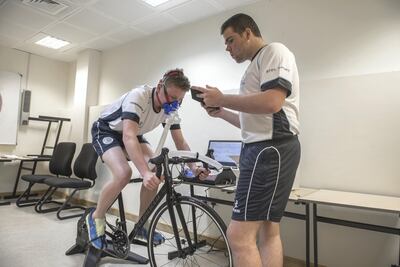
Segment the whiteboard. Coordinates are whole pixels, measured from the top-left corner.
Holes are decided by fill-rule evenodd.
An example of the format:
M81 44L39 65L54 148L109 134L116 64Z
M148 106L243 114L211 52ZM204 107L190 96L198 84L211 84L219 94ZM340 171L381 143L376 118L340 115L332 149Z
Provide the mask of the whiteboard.
M18 120L19 122L20 103L21 93L20 88L21 76L19 73L0 71L0 92L2 99L2 107L0 113L0 144L5 145L17 145Z

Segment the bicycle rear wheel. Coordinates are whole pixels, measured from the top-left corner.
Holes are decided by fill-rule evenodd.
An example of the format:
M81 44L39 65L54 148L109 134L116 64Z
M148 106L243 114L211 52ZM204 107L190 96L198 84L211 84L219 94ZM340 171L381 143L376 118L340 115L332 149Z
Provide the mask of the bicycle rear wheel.
M173 211L172 216L167 203L163 203L157 210L154 215L150 225L148 241L148 250L151 266L205 266L210 267L225 266L233 266L231 252L228 245L226 234L226 225L217 213L207 205L193 198L181 196L173 203ZM152 239L157 231L164 237L165 241L159 245ZM175 236L172 222L175 216L177 237Z

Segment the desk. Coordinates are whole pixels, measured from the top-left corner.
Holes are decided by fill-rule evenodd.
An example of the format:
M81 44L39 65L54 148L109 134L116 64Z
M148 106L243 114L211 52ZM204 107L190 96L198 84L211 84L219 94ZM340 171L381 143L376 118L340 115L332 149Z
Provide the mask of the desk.
M318 191L317 189L305 188L293 188L289 197L289 200L297 204L301 204L305 205L305 214L301 214L290 212L284 212L284 216L305 221L306 235L306 266L310 267L310 240L309 236L310 222L310 213L309 202L302 202L301 198ZM205 184L193 183L183 182L190 185L190 193L192 197L198 198L198 199L226 205L233 206L233 201L219 199L201 196L194 193L194 186L198 186L215 188L227 193L234 193L236 190L236 186L228 185L220 185L212 186Z
M392 234L399 235L400 237L400 229L396 228L377 225L368 224L357 222L326 217L318 216L317 211L317 204L337 206L351 208L356 208L393 213L400 214L400 197L391 197L378 195L366 194L347 192L327 190L319 190L301 197L301 200L313 204L313 225L314 247L314 263L317 267L318 259L318 249L317 226L317 222L321 222L339 225L368 230ZM400 266L400 250L399 253L399 261L398 265L392 265L393 267Z
M0 162L4 162L19 161L19 166L18 171L16 176L13 190L11 195L5 196L4 195L4 199L11 199L19 197L16 193L18 185L22 170L27 170L31 171L31 174L34 174L36 169L37 163L40 162L50 161L51 157L49 156L30 155L26 156L6 155L1 155L0 158ZM24 163L26 163L29 162L33 163L33 167L31 168L28 167L24 167Z
M306 233L306 267L310 267L310 235L309 231L310 227L310 210L309 203L301 200L303 196L304 197L310 194L318 191L317 189L307 188L293 188L289 196L289 201L291 201L297 204L300 204L305 205L305 214L306 215L289 212L284 211L284 216L287 217L293 218L300 219L305 221ZM318 265L313 265L316 266Z

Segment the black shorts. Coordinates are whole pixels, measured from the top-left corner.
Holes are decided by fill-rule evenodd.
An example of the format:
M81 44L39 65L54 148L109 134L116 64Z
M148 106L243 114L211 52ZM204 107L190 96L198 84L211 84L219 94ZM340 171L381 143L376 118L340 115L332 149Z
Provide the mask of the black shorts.
M299 163L300 159L300 144L296 135L292 137L279 140L270 140L248 144L244 144L240 157L240 176L238 182L235 198L232 216L232 220L243 221L267 221L280 222L284 212L291 190Z
M101 157L108 150L113 147L118 146L125 150L124 144L122 138L122 133L110 129L107 123L101 120L96 120L93 124L91 131L92 137L92 143L97 153ZM142 135L137 136L139 143L145 143L150 144Z

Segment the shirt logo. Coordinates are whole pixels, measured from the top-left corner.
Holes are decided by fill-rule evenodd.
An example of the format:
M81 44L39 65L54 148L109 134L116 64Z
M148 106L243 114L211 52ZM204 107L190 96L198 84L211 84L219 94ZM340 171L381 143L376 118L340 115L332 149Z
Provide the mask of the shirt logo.
M111 137L104 137L102 140L103 144L108 145L112 143L113 142L113 138Z
M238 206L239 204L237 199L234 204L233 211L235 213L240 213L240 209L238 209Z
M290 72L290 69L283 66L278 66L280 67L268 69L265 71L267 74L271 72L275 72L282 69L287 72Z

